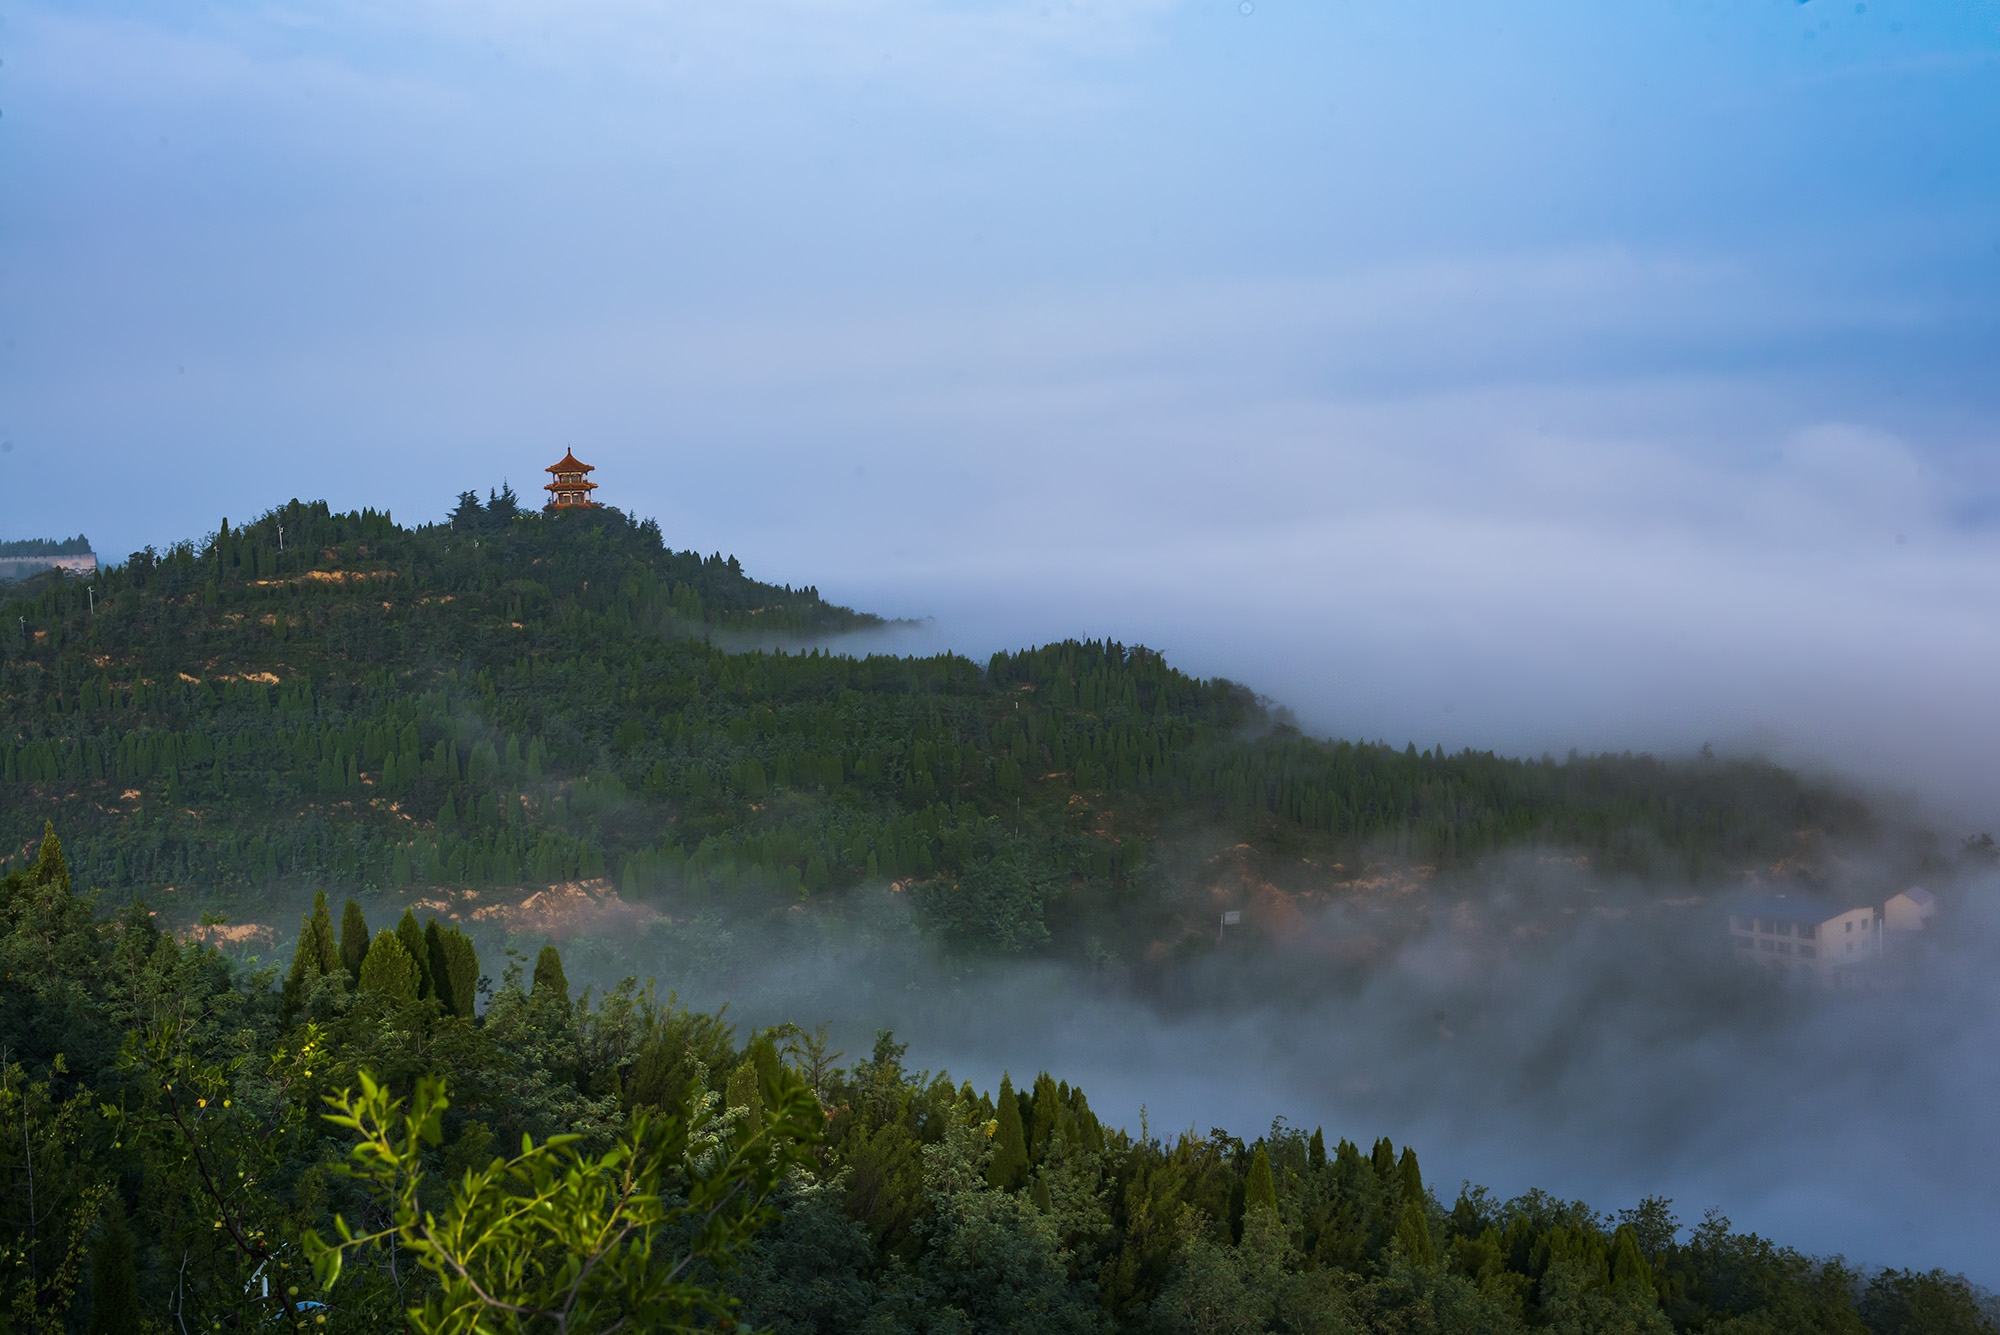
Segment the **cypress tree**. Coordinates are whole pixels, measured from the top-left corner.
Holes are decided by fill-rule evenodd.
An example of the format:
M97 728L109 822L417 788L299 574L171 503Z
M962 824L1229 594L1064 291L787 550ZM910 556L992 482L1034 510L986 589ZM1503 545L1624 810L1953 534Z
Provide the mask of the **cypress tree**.
M477 953L469 937L455 927L444 927L433 917L426 925L424 936L433 993L442 1004L446 1013L471 1018L475 1011L478 974Z
M287 1022L302 1010L306 993L316 979L342 971L340 949L335 940L332 922L324 889L316 892L313 910L303 917L293 962L281 995L281 1011Z
M1435 1248L1425 1213L1419 1201L1412 1198L1404 1203L1394 1236L1405 1257L1415 1265L1427 1268L1435 1265L1437 1260Z
M1064 1111L1061 1094L1055 1081L1046 1071L1036 1077L1032 1096L1028 1101L1028 1114L1024 1120L1027 1131L1027 1146L1031 1164L1039 1165L1046 1159L1050 1140Z
M430 953L426 944L424 932L416 920L413 910L406 909L396 928L396 934L418 971L418 998L428 999L435 995L434 985L430 970Z
M1245 1185L1244 1205L1246 1213L1261 1208L1274 1210L1277 1205L1273 1172L1265 1147L1260 1144L1255 1152Z
M1387 1137L1377 1139L1370 1156L1371 1165L1382 1184L1386 1186L1395 1178L1396 1168L1394 1145Z
M370 943L370 936L363 912L356 901L350 897L345 904L339 942L342 963L349 975L351 984L358 984L361 966L366 956Z
M359 982L360 989L405 1001L415 1001L419 998L420 976L417 964L396 933L385 929L377 934L364 960Z
M1017 1100L1009 1077L1003 1074L996 1114L997 1126L994 1136L994 1152L988 1168L988 1183L997 1189L1013 1191L1021 1186L1027 1174L1028 1162L1024 1133Z
M1046 1180L1039 1172L1034 1178L1030 1190L1030 1199L1037 1209L1045 1215L1053 1212L1052 1196Z
M1426 1195L1418 1161L1413 1148L1405 1146L1398 1166L1402 1197L1406 1201L1422 1201Z
M1612 1288L1626 1290L1649 1299L1655 1294L1652 1272L1639 1244L1637 1234L1630 1224L1621 1224L1614 1233L1610 1266Z
M89 1328L91 1335L139 1335L143 1327L136 1264L136 1244L120 1200L115 1194L108 1198L89 1260L90 1315Z
M533 975L531 999L538 1002L559 1002L566 1010L570 999L569 988L557 948L552 944L546 944L539 954Z
M429 986L428 994L439 1000L446 1014L456 1014L455 1000L451 993L448 971L449 966L442 931L436 918L432 917L426 922L423 933L425 973Z
M1309 1141L1308 1150L1309 1167L1316 1172L1323 1170L1326 1166L1327 1158L1322 1128L1316 1127Z
M60 841L55 831L52 820L45 820L44 836L38 850L37 860L30 878L31 884L38 886L54 886L66 892L70 889L71 881Z

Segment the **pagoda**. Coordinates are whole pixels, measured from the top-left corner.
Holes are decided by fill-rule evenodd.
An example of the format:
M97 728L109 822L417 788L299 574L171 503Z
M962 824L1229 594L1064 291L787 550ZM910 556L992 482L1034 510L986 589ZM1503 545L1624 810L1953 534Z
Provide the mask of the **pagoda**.
M589 498L598 485L587 480L587 475L595 468L576 459L571 451L566 450L564 458L545 470L553 475L553 481L544 487L551 494L545 510L584 507L595 507L598 503Z

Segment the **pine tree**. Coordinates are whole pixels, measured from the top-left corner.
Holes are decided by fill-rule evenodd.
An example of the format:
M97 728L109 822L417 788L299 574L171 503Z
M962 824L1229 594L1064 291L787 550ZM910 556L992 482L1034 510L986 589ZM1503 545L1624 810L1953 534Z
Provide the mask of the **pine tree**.
M118 1195L108 1197L89 1259L90 1335L140 1335L143 1321L136 1268L136 1244Z
M363 912L357 902L351 898L345 902L339 942L342 963L349 975L351 984L358 984L361 967L370 945L370 937Z
M385 929L377 934L364 960L359 981L359 989L404 1001L416 1001L419 995L420 976L416 963L396 933Z
M993 1138L994 1148L987 1175L989 1185L1008 1192L1018 1189L1026 1178L1028 1162L1024 1133L1017 1100L1009 1076L1003 1074L996 1113L997 1127Z
M533 975L531 999L538 1003L559 1003L566 1012L570 1001L569 988L558 950L553 944L546 944L539 954Z
M1322 1128L1316 1127L1310 1139L1308 1147L1308 1157L1309 1167L1315 1172L1323 1170L1327 1162L1327 1158Z
M298 1014L313 983L322 977L343 971L340 949L335 940L333 926L324 889L316 892L313 910L304 916L293 962L281 995L281 1011L287 1022Z
M1405 1202L1393 1237L1406 1258L1415 1265L1428 1268L1436 1264L1436 1251L1423 1206L1418 1200L1412 1199Z
M1246 1213L1259 1209L1275 1209L1277 1204L1273 1171L1265 1147L1258 1145L1245 1184L1244 1206Z
M431 976L429 952L422 927L417 922L413 910L406 909L396 928L396 935L417 969L419 999L429 999L435 995L434 982Z

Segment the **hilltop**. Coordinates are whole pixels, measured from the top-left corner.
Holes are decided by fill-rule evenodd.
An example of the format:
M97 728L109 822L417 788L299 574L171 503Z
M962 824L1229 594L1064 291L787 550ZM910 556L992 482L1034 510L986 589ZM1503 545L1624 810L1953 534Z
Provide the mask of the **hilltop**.
M0 685L0 833L8 850L24 850L53 819L82 882L194 911L253 906L273 891L521 887L607 877L629 898L677 905L835 906L858 885L894 880L909 891L929 932L959 951L1127 951L1210 939L1213 908L1253 885L1278 894L1316 893L1396 875L1443 876L1503 849L1578 853L1600 872L1706 883L1783 863L1809 866L1826 848L1871 834L1875 819L1857 799L1761 761L1614 755L1530 759L1310 738L1277 723L1245 685L1184 675L1147 648L1072 640L989 660L723 649L715 632L751 630L825 641L882 623L803 588L757 582L733 558L671 550L655 525L606 509L533 514L466 496L450 521L405 528L383 513L298 502L100 572L90 588L57 574L7 603Z

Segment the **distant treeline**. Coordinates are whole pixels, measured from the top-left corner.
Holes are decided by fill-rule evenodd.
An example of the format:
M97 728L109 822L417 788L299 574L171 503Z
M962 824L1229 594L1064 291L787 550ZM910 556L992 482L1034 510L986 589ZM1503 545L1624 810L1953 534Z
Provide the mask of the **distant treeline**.
M1855 801L1764 762L1609 755L1530 760L1304 737L1273 722L1245 687L1186 676L1144 648L1075 640L975 664L958 656L853 658L823 651L728 653L707 638L719 628L829 634L879 623L803 589L751 581L734 558L669 550L656 528L609 509L545 515L467 493L449 523L404 529L387 514L294 503L196 542L137 553L85 589L59 581L0 610L0 837L19 850L52 818L70 833L71 862L90 883L132 892L171 885L217 903L273 885L372 888L525 884L608 874L630 894L774 904L826 898L876 878L908 881L934 930L968 949L1026 950L1048 939L1051 917L1101 933L1149 920L1130 907L1159 899L1161 833L1221 826L1234 838L1306 840L1354 866L1388 856L1449 868L1511 846L1584 851L1608 869L1695 877L1784 857L1812 838L1864 833L1869 814Z
M24 557L78 555L92 554L92 548L87 538L81 534L72 538L56 540L44 539L0 540L0 559Z
M768 1330L777 1335L1114 1335L1357 1335L1374 1331L1476 1335L1994 1335L1990 1298L1941 1271L1860 1272L1736 1230L1713 1213L1689 1229L1656 1197L1610 1215L1536 1191L1503 1201L1476 1187L1439 1195L1410 1147L1275 1124L1262 1136L1132 1133L1101 1124L1080 1086L1043 1074L990 1091L905 1067L906 1049L885 1032L851 1064L817 1031L790 1025L746 1034L629 981L600 997L573 997L555 947L486 976L472 941L436 920L370 924L352 899L337 918L323 895L302 922L288 970L243 974L212 949L164 934L142 904L106 921L74 887L56 837L0 884L0 1305L14 1330L257 1330Z

